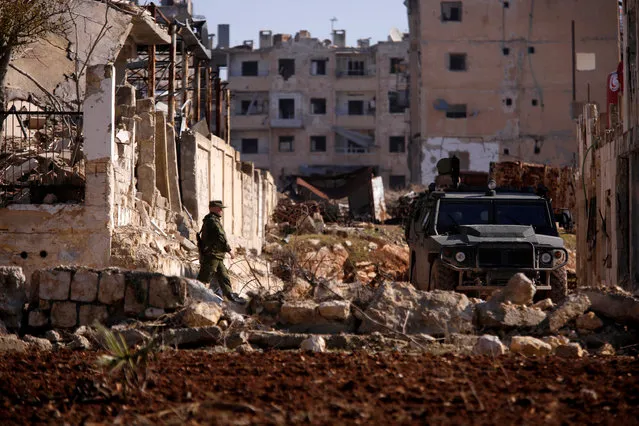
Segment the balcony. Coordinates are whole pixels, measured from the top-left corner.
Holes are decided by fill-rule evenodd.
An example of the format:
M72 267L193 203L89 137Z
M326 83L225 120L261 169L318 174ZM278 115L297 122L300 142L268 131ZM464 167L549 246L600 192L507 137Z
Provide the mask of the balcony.
M346 128L361 129L366 129L375 128L375 111L367 108L363 114L348 114L348 111L338 109L336 112L336 125L342 127Z
M268 119L268 114L258 114L244 115L239 114L231 116L231 128L234 130L258 130L267 129L269 124Z
M375 74L355 75L348 75L348 73L338 73L334 85L334 91L366 91L377 92L378 86L377 78Z
M303 120L301 115L294 118L277 118L271 119L270 124L272 128L303 128Z
M244 76L239 73L230 73L228 77L228 88L232 90L245 91L249 90L252 91L269 91L271 86L271 80L267 71L254 76Z

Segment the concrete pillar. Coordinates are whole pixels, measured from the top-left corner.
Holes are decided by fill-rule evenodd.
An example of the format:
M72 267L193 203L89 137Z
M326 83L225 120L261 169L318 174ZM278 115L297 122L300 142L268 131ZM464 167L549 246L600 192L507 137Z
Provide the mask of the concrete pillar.
M167 157L167 149L168 145L167 140L167 134L166 130L167 126L166 121L166 116L164 112L159 111L155 113L155 155L156 183L157 187L163 197L166 198L170 205L171 202L169 187L169 177Z
M182 132L181 143L181 156L180 156L182 176L182 186L184 201L184 206L187 210L196 220L200 217L199 212L197 193L197 140L195 134L188 131Z
M137 136L138 136L139 155L137 169L137 173L138 179L137 184L137 188L141 195L142 200L152 206L156 187L156 166L155 127L155 116L153 104L151 99L145 99L137 102L137 113L140 118Z
M170 198L170 205L172 210L176 212L182 212L182 207L180 189L180 180L178 163L179 159L177 153L175 131L174 127L168 124L166 128L167 166L168 187Z
M115 127L115 70L113 65L96 65L88 68L86 75L86 94L83 106L84 114L84 134L85 140L84 151L87 161L103 159L113 160L115 153L114 131Z

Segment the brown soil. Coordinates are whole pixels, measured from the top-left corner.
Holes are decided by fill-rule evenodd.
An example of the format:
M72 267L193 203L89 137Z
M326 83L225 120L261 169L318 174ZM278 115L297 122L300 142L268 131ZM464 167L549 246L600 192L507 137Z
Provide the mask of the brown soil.
M520 357L506 357L495 359L389 353L383 354L351 353L309 354L276 351L246 354L214 354L203 351L165 351L149 367L150 381L146 392L133 392L125 402L117 393L118 383L95 368L96 353L76 353L61 351L54 353L35 353L3 356L0 360L0 418L3 424L51 423L56 424L111 423L128 424L282 424L287 423L336 424L425 423L486 424L589 423L618 424L624 420L635 424L639 403L639 361L635 358L595 358L564 360L559 358L527 359Z

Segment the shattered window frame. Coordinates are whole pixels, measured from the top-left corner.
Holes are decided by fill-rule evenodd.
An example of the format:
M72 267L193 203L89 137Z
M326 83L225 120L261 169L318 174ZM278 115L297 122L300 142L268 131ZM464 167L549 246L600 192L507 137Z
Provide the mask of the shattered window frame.
M453 104L449 105L446 111L446 118L451 119L464 119L468 117L468 111L467 104Z
M311 98L310 101L310 114L313 115L326 115L327 113L327 107L326 98Z
M257 138L242 138L241 141L241 153L244 154L258 154L259 152L259 139Z
M442 1L441 4L441 22L462 22L463 10L462 1Z
M296 109L295 102L295 98L280 98L278 101L278 118L288 120L286 119L295 120L295 107ZM282 104L290 102L288 101L292 102L292 108L286 106Z
M404 153L405 151L406 140L405 136L390 136L389 139L389 152L392 153Z
M287 152L294 152L294 136L279 136L278 143L278 151L286 153Z
M454 72L463 72L467 71L467 53L448 53L448 70Z
M361 59L349 58L347 64L347 76L366 76L366 64L365 60Z
M278 74L284 78L285 80L295 75L295 58L280 58L278 61Z
M259 62L257 61L243 61L242 64L241 75L244 77L254 77L259 76ZM250 63L251 67L251 69L247 68ZM254 67L254 72L253 69L253 65Z
M326 152L327 150L327 137L324 135L313 135L315 136L310 136L310 152Z
M328 60L326 59L313 59L311 62L311 67L310 74L313 76L323 76L327 75L327 64Z
M390 74L397 74L401 72L401 66L404 62L404 58L398 57L393 57L391 58L390 59Z

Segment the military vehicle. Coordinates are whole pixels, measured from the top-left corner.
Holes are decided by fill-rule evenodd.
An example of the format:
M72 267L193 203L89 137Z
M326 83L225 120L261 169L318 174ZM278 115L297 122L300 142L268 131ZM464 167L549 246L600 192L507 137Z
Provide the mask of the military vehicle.
M520 271L531 279L537 288L537 295L541 298L549 297L557 302L561 301L567 294L567 277L565 266L568 261L568 253L558 232L550 200L541 194L529 191L515 192L503 192L497 189L494 181L490 181L486 188L482 191L477 188L463 188L457 180L452 189L436 190L434 184L424 193L414 200L405 229L406 236L410 249L410 282L419 289L426 290L440 289L467 292L482 296L506 285L512 276Z

